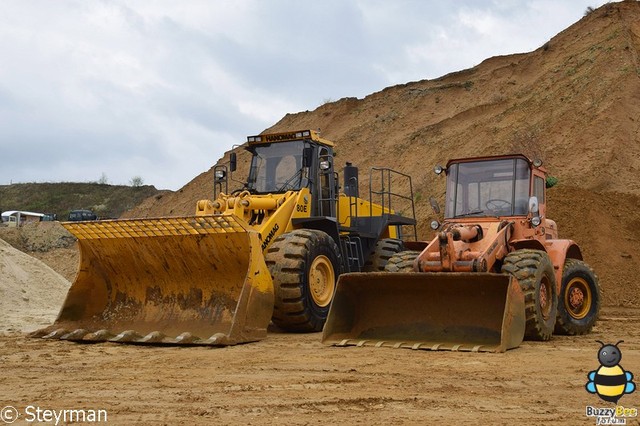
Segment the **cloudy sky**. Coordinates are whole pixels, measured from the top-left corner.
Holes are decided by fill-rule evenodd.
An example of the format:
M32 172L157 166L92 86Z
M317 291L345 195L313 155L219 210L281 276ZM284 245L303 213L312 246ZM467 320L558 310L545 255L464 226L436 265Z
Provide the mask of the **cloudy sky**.
M98 181L105 178L110 184L128 184L136 176L161 189L178 189L200 173L209 169L232 145L243 143L247 135L260 133L287 113L315 109L326 101L348 97L362 98L391 85L432 78L477 65L490 56L532 51L583 17L587 8L605 4L604 0L141 0L0 0L0 185L21 182Z

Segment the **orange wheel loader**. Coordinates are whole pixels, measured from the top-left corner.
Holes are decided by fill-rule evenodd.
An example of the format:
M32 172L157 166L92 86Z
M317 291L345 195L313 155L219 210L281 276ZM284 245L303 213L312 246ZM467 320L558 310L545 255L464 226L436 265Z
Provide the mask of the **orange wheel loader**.
M501 352L520 345L524 337L533 340L549 340L553 334L583 334L590 331L598 315L601 297L597 275L583 260L581 250L574 241L559 238L556 223L547 217L545 190L558 180L549 176L539 161L533 161L522 155L501 156L450 160L446 167L436 166L436 174L447 173L444 223L434 221L430 226L437 233L431 242L405 244L410 250L395 254L388 262L383 273L344 274L340 278L323 335L323 343L340 346L355 345L403 347L418 349ZM436 202L433 209L440 212Z
M36 332L34 336L79 341L107 341L158 344L196 344L221 346L264 339L269 322L287 331L322 331L338 277L343 272L382 270L391 256L403 249L401 232L404 226L416 226L412 194L400 196L390 190L392 180L410 188L410 177L388 169L372 169L369 201L359 198L358 168L348 164L344 169L344 192L339 192L338 176L334 169L333 143L310 130L248 136L245 147L252 156L248 177L241 188L229 193L228 185L237 162L235 153L231 154L229 164L214 166L214 200L197 201L196 216L64 223L65 227L79 239L80 268L54 325ZM404 205L405 215L395 214L391 199Z

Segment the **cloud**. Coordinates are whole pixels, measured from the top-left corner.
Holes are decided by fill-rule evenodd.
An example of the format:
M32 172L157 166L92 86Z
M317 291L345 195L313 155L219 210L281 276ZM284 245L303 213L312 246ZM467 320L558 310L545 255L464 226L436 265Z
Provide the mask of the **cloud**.
M175 190L214 164L234 144L242 143L246 135L258 133L288 113L315 108L326 100L351 96L362 97L394 84L439 76L475 65L490 56L533 50L561 30L581 18L586 7L604 4L583 1L519 0L492 1L346 0L305 1L295 0L143 1L69 0L4 2L0 22L0 183L38 181L97 181L104 172L111 183L125 184L134 176L141 176L146 183Z

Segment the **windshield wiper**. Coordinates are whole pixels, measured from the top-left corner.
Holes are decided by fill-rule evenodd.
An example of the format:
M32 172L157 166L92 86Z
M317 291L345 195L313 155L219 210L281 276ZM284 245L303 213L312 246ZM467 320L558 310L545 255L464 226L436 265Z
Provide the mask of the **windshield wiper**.
M459 214L460 215L455 215L454 218L458 218L480 214L484 213L484 210L476 210L478 211L473 211L465 213Z

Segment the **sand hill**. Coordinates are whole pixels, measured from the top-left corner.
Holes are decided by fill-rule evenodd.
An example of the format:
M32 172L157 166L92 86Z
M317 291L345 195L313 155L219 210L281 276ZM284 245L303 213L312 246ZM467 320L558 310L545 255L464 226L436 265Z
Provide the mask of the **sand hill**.
M337 165L352 160L363 171L374 165L391 167L412 175L416 195L421 239L431 238L427 225L434 216L427 201L430 195L443 200L445 179L437 178L426 165L443 164L450 158L520 152L542 160L561 182L550 191L550 217L556 220L562 237L576 240L582 247L586 259L600 275L605 291L605 303L640 306L640 257L636 249L640 236L640 216L637 209L640 193L640 3L635 0L604 5L557 35L533 52L490 58L473 68L450 74L434 80L424 80L390 87L361 99L349 98L325 104L314 110L287 115L266 131L279 131L308 128L321 129L322 135L337 143ZM124 217L193 214L196 200L211 197L212 174L210 170L198 176L178 192L149 199ZM247 156L240 155L240 165L246 166ZM235 177L242 179L242 167Z
M5 241L0 239L0 275L2 283L0 287L0 333L11 332L28 332L51 324L55 319L66 296L70 283L52 269L40 261L14 248Z

